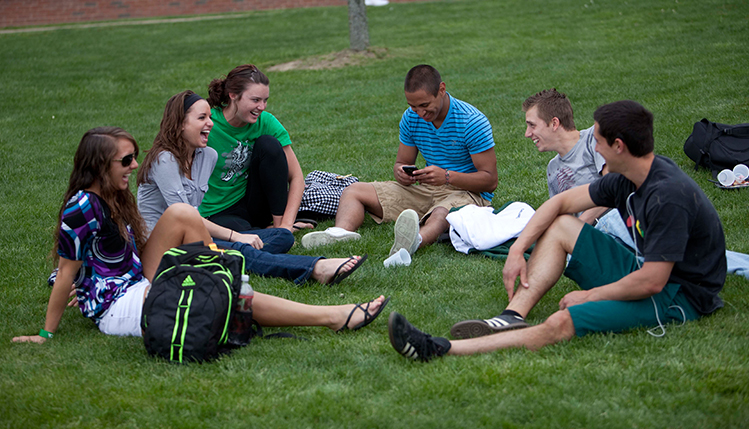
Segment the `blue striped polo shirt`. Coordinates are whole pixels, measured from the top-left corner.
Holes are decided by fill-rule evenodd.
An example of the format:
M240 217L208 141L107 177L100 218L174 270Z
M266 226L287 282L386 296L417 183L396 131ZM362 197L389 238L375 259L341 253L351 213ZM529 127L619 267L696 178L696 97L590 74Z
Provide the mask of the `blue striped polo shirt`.
M426 166L435 165L441 168L462 173L477 172L470 155L483 152L495 146L493 138L492 128L486 116L473 106L453 97L447 93L451 100L449 110L440 128L436 129L432 123L424 121L410 108L405 111L400 122L400 142L407 146L415 147L419 150L426 161ZM487 200L491 201L494 193L484 192L480 195Z

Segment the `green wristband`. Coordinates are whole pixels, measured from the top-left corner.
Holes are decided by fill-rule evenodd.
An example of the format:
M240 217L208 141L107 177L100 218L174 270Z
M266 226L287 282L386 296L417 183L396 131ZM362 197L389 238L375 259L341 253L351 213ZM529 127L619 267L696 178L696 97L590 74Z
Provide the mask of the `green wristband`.
M54 333L47 331L42 328L41 330L40 328L39 336L49 339L52 339L54 335Z

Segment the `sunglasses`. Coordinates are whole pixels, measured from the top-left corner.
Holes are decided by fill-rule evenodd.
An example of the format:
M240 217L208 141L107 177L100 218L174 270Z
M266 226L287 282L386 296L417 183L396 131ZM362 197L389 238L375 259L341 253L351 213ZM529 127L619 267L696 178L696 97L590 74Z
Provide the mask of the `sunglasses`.
M133 161L137 159L139 153L135 152L128 155L127 155L120 159L113 159L113 161L116 161L121 162L122 167L129 167Z

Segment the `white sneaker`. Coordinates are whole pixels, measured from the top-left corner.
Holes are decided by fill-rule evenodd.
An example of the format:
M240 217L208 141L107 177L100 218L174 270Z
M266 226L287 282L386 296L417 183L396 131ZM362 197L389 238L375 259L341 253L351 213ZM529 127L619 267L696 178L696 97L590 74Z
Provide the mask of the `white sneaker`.
M337 227L331 227L323 231L311 232L303 236L301 242L303 247L307 249L323 245L327 245L342 241L353 240L358 240L361 238L360 234Z
M419 235L420 228L419 225L419 216L413 209L406 209L400 214L395 223L394 230L394 243L390 251L391 256L403 247L412 255L416 252L421 242Z
M384 6L389 4L389 1L387 0L365 0L365 5L368 6Z

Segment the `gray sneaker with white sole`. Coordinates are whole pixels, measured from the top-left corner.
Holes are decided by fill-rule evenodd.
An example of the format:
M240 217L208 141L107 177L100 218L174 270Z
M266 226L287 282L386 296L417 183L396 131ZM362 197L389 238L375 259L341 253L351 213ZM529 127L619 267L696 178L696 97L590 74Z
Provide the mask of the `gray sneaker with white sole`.
M411 209L405 209L398 217L395 223L394 230L394 242L391 248L389 255L393 255L402 248L408 250L409 254L413 255L420 245L419 234L420 229L419 224L420 219L417 213Z

